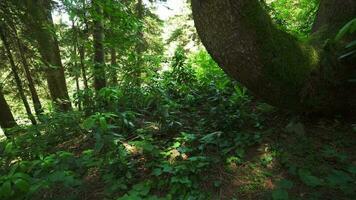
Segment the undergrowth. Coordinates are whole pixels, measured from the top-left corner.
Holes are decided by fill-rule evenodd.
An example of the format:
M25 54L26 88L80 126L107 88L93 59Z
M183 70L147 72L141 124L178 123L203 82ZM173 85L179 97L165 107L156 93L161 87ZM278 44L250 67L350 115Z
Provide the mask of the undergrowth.
M331 195L336 195L337 199L352 199L355 195L356 167L352 156L346 153L352 151L356 140L346 140L342 132L329 138L329 133L320 136L330 143L319 144L316 138L321 130L334 133L342 125L312 128L319 133L310 136L301 120L289 121L290 116L277 114L275 109L252 98L245 89L225 76L222 72L205 52L200 52L189 58L185 57L183 49L177 49L172 64L172 70L164 72L161 77L155 78L150 84L137 88L125 83L116 88L104 88L95 98L92 91L83 91L75 96L91 102L91 106L82 111L54 112L43 114L40 125L19 127L11 131L12 137L0 143L0 199L114 199L118 200L153 199L280 199L324 199ZM347 138L354 138L355 134L347 127L344 131L352 135Z

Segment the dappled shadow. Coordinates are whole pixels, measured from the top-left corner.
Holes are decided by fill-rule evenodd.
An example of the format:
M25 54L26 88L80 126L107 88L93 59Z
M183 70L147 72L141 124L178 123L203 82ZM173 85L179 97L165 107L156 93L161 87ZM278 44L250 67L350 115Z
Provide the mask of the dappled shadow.
M240 163L235 163L224 166L218 166L212 176L212 180L221 180L221 187L214 189L214 199L286 199L290 198L295 199L351 199L355 196L356 180L355 172L356 164L356 135L352 128L351 124L336 120L326 120L310 121L307 119L288 121L289 117L285 118L280 116L272 120L265 127L272 127L270 133L265 135L262 142L258 146L250 147L246 152L244 161ZM215 187L209 186L208 191Z

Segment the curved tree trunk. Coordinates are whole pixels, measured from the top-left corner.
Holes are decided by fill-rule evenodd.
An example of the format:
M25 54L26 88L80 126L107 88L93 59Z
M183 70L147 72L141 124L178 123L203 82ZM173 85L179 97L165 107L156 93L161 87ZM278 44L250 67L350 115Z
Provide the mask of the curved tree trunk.
M46 66L45 72L48 86L49 90L52 100L55 104L60 110L67 111L71 109L71 105L69 97L65 78L64 69L62 64L58 42L56 36L54 32L54 28L53 21L51 14L51 9L50 0L26 0L24 3L26 7L26 16L29 17L31 26L30 29L34 33L32 33L38 44L38 49Z
M0 116L0 127L4 129L12 128L17 125L17 124L13 116L8 104L7 103L5 99L1 87L0 89L0 111L1 109ZM6 130L4 130L5 135L8 137L9 137Z
M326 112L340 111L352 105L345 105L345 99L350 99L349 92L345 92L348 87L346 83L349 68L342 66L331 52L327 52L320 47L299 41L294 37L276 28L272 21L258 0L192 0L193 15L196 27L202 41L208 51L226 73L243 84L257 96L276 106L299 111ZM323 12L328 14L328 23L326 27L333 25L330 29L337 30L351 18L355 16L355 0L346 0L349 4L335 0L323 0L319 12L319 16L316 24L322 23L324 16ZM330 12L339 9L339 5L352 7L346 12ZM314 25L315 29L322 26ZM342 69L337 71L334 69Z

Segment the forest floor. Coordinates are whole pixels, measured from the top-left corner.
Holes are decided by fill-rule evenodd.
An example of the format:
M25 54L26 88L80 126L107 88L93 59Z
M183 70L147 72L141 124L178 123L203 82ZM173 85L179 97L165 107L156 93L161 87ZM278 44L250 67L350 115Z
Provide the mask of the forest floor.
M273 112L265 116L263 131L257 143L247 147L243 152L241 158L232 157L233 162L229 161L224 163L220 162L215 163L206 171L198 172L199 176L207 177L199 183L202 191L211 195L209 199L224 200L239 199L250 200L277 199L275 200L298 199L349 200L354 199L356 180L356 132L354 124L338 119L311 119L307 117L293 117L285 113ZM104 188L96 187L101 178L94 169L92 173L88 178L88 185L95 184L89 188L82 199L104 199ZM92 145L81 142L82 138L78 138L76 145L70 147L64 144L64 150L70 151L76 148L78 154ZM127 144L127 149L133 153L139 163L146 159L141 150ZM147 175L151 170L142 166L139 172L141 181L151 178ZM160 197L167 188L163 189L157 188L155 192ZM173 159L186 156L177 152ZM218 156L213 151L210 156ZM164 138L168 141L174 138ZM186 119L188 123L191 119ZM126 199L136 199L130 197ZM158 127L149 127L155 129ZM143 197L138 199L147 199Z
M155 200L205 199L220 200L270 200L306 199L335 200L353 200L356 195L356 134L355 125L341 118L318 119L281 112L267 105L248 100L230 103L227 98L220 96L220 100L213 98L208 99L202 96L192 103L181 102L169 104L170 111L163 109L162 113L152 114L165 107L153 108L134 115L130 112L96 113L83 121L81 112L54 113L47 122L37 126L24 128L30 134L22 134L24 129L20 129L20 134L13 140L0 142L0 150L3 154L1 172L5 173L0 178L2 199L67 199L96 200L101 199L134 200L144 199ZM10 189L5 187L7 182L11 182Z
M273 199L309 199L338 200L349 200L356 199L355 193L356 181L355 183L356 163L356 134L353 123L345 122L341 119L319 119L301 118L296 122L282 114L273 114L266 125L271 132L263 136L261 143L248 149L246 155L246 161L242 164L229 166L227 171L225 167L216 173L222 179L224 184L216 191L216 195L214 199L271 199L271 194Z

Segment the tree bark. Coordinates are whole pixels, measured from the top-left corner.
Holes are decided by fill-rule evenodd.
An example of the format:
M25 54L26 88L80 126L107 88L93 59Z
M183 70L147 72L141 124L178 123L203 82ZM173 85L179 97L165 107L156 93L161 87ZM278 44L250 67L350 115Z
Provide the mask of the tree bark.
M80 91L79 77L80 75L80 70L78 70L77 54L78 44L78 39L77 28L74 21L72 21L72 27L73 35L72 35L74 43L73 44L73 48L72 57L74 60L74 72L76 87L76 91L78 95ZM78 110L81 111L81 102L80 100L75 104L77 104Z
M347 22L351 20L356 17L356 0L320 0L320 3L316 19L313 25L312 32L316 32L321 31L327 33L323 35L331 36L336 34L343 25Z
M297 111L329 112L341 111L352 105L345 105L344 100L350 98L349 94L345 91L348 72L342 65L336 61L335 56L330 54L319 46L314 46L308 43L299 41L295 37L276 28L272 21L258 0L192 0L193 16L198 33L207 50L228 75L242 83L257 96L276 106ZM354 8L347 13L330 12L338 8L340 1L334 0L323 0L328 2L326 8L320 8L320 12L328 13L328 23L333 25L332 29L337 29L347 22L345 20L355 16ZM351 7L355 4L353 0L347 1ZM339 67L341 71L334 71ZM340 14L344 17L334 16ZM318 18L324 18L322 14ZM328 8L329 12L324 10Z
M93 20L94 22L93 42L94 44L94 71L93 69L94 75L94 87L96 91L98 91L103 88L106 87L106 80L105 59L105 55L103 43L104 39L104 32L102 19L103 15L103 11L101 5L98 4L98 1L93 1L93 6L95 11L95 15Z
M27 58L25 57L25 53L24 46L21 42L19 38L15 29L13 29L13 31L15 34L15 38L19 52L21 59L22 64L25 72L26 78L28 82L29 89L31 94L32 100L34 106L35 112L38 118L41 114L42 116L43 111L41 103L32 77L31 74L28 62L27 63Z
M141 24L139 27L137 34L137 37L138 41L135 48L136 52L136 62L133 71L133 77L134 85L136 86L140 86L141 84L141 77L143 65L143 60L142 55L145 49L144 42L143 26L144 20L144 5L142 0L138 0L136 6L136 14L139 21L140 19Z
M3 11L5 15L3 16L5 20L4 20L9 26L9 30L13 33L15 42L17 47L18 51L25 74L27 80L33 103L36 115L39 117L43 112L41 103L39 97L35 88L35 85L31 75L29 65L25 55L25 45L21 42L17 32L17 28L15 24L13 19L14 13L12 13L11 9L9 9L10 5L8 5L6 1L2 6Z
M111 59L111 85L113 86L117 86L118 81L117 72L117 54L115 48L111 48L111 53L110 51L111 57L110 55Z
M86 90L89 89L88 81L87 76L85 64L85 49L84 45L81 45L79 49L80 61L82 75L84 86L84 87Z
M1 109L0 116L0 124L1 128L5 129L4 132L7 137L11 136L7 133L6 129L15 127L17 124L13 116L9 106L4 97L4 95L1 88L0 89L0 111Z
M36 125L37 123L35 118L32 113L31 109L26 96L25 93L22 82L20 78L18 69L14 61L10 47L10 45L7 40L5 33L4 27L0 26L0 35L1 39L3 42L7 56L10 62L11 70L13 74L15 79L16 85L18 89L19 94L22 100L27 114L29 118L33 125Z
M80 37L78 52L79 50L80 62L81 69L82 75L82 77L84 85L84 89L87 90L89 89L88 81L85 63L85 51L86 53L85 46L85 42L88 38L89 26L89 24L87 20L87 10L86 2L84 1L82 1L83 12L82 14L84 22L84 26L85 26L84 30L80 31L79 34L80 32L79 39Z
M38 49L46 66L45 72L48 86L51 97L55 105L58 109L63 111L67 111L71 109L71 105L69 97L65 78L64 69L62 64L58 42L56 36L54 32L54 28L53 21L51 14L51 9L50 0L27 0L23 3L25 3L27 15L31 21L31 29L38 44Z

